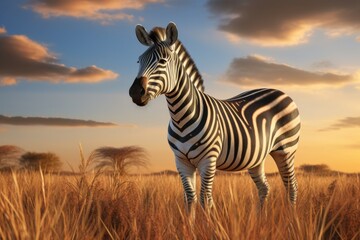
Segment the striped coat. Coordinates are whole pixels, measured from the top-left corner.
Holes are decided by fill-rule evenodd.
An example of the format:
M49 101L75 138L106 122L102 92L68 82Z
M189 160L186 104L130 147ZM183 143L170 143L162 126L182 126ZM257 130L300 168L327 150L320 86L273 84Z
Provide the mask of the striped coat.
M212 186L216 169L230 171L248 170L259 191L259 198L262 206L268 195L269 187L264 170L264 159L269 154L273 157L277 165L283 181L288 191L292 203L296 203L297 191L297 184L294 171L294 157L298 145L300 130L300 119L297 107L290 97L278 90L272 89L258 89L246 92L226 100L219 100L204 93L203 80L194 62L182 44L177 38L178 33L175 24L170 23L166 29L155 28L149 33L139 24L136 29L136 34L140 42L149 47L145 53L139 57L140 66L138 75L129 91L134 103L142 107L161 94L165 94L171 118L168 129L168 142L174 153L176 160L176 165L183 183L185 199L189 212L197 199L196 194L196 169L198 169L201 179L201 185L200 200L203 207L209 207L213 206L212 193Z

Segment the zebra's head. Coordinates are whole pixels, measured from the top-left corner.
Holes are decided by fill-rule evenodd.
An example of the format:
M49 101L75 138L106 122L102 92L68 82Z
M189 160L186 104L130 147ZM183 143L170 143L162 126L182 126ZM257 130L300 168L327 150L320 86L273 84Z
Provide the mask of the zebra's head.
M178 61L178 58L175 52L175 48L174 44L177 40L178 36L178 32L175 23L169 23L166 29L158 28L154 28L149 34L142 25L137 25L135 30L138 41L149 48L140 56L138 61L139 65L139 70L138 74L129 90L129 94L136 105L140 106L144 106L151 100L162 94L170 93L176 84L175 79L176 65Z

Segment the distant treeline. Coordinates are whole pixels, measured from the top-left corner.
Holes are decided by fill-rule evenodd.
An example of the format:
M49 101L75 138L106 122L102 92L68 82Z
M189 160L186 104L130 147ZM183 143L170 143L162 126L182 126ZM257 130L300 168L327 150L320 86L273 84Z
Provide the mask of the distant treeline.
M131 169L135 167L136 168L147 167L148 163L148 154L143 148L136 146L129 146L116 148L107 146L98 148L91 152L90 156L85 159L81 146L80 147L81 163L78 170L83 173L84 169L80 169L84 164L82 163L86 162L87 170L91 170L114 173L121 175L129 174ZM55 153L49 152L29 152L19 147L12 145L2 145L0 148L0 171L4 172L9 171L16 171L27 170L31 171L56 172L61 173L63 163ZM67 174L77 174L74 170L72 173L67 172Z

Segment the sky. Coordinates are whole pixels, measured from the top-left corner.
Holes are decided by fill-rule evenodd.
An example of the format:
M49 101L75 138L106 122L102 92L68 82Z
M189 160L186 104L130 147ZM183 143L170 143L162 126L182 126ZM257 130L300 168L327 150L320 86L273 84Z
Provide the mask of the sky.
M292 97L299 107L302 124L300 144L296 159L296 167L305 164L326 164L332 169L347 172L360 172L360 14L360 3L356 0L331 1L323 0L312 1L260 0L204 0L198 1L182 0L1 0L0 5L0 145L16 145L27 151L44 152L54 152L62 159L65 169L72 167L76 169L80 161L79 144L87 157L93 149L104 146L120 147L134 145L144 147L149 154L150 164L147 171L175 170L174 158L167 142L167 128L169 116L165 99L162 95L144 107L139 107L132 103L128 91L138 71L137 58L147 49L136 40L135 25L142 24L148 31L157 26L165 27L171 21L177 25L180 39L191 55L204 78L205 92L220 99L226 99L250 89L265 87L280 89ZM274 172L277 166L268 158L265 171Z

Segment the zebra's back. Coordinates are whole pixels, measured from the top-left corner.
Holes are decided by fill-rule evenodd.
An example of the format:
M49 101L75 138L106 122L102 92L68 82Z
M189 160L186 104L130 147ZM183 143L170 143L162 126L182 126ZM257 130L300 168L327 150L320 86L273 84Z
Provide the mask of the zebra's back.
M290 153L296 151L300 132L300 121L298 108L290 97L281 91L273 89L258 89L249 91L243 93L230 99L221 101L218 107L220 123L223 135L223 144L221 152L217 162L217 168L221 170L234 171L245 169L249 169L259 165L270 152L279 151Z

